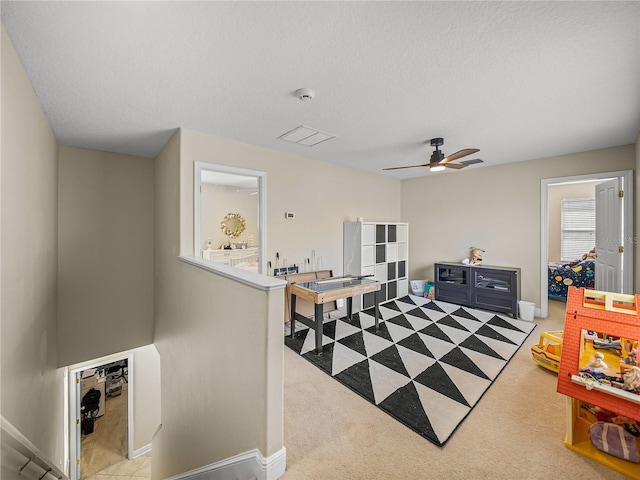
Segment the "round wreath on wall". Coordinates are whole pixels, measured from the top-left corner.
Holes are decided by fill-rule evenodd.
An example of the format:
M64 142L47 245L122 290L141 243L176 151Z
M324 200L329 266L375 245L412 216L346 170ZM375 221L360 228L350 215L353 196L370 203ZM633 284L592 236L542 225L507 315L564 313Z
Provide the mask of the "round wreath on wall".
M221 229L224 234L230 238L228 239L238 238L244 232L246 227L245 220L240 214L236 213L228 213L221 222Z

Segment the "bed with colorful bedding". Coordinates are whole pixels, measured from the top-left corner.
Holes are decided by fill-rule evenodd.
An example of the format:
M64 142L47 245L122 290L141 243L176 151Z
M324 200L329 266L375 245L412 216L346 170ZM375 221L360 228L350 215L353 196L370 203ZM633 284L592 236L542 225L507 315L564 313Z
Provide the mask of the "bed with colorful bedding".
M586 259L578 262L562 263L550 262L548 266L548 297L566 301L569 287L583 287L589 289L593 289L595 280L595 264L593 259Z

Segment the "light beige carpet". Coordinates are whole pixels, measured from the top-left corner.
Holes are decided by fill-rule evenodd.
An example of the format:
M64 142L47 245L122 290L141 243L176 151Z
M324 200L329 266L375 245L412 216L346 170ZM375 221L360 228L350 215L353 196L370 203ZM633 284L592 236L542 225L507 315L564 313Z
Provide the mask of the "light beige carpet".
M285 347L285 421L284 442L287 449L287 469L283 480L339 480L403 479L490 480L597 479L618 480L626 477L566 448L563 443L565 432L565 397L556 392L557 376L533 363L529 347L537 341L541 331L563 329L565 303L550 300L551 317L544 319L535 319L536 328L444 448L437 447L339 383L289 349Z

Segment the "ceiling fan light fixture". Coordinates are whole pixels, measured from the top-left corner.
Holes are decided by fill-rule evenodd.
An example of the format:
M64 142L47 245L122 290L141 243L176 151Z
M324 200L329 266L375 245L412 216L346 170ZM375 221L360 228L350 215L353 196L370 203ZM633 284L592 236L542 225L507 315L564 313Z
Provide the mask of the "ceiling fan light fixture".
M435 151L433 151L430 157L429 163L422 164L383 168L383 170L393 170L420 167L429 167L430 172L437 172L445 170L446 167L456 169L461 169L469 165L477 163L482 163L482 159L478 159L463 161L459 163L452 163L452 161L480 151L476 148L467 148L445 157L444 153L438 148L444 144L444 138L437 137L430 140L430 144L435 147Z
M445 165L440 163L444 158L444 154L438 149L438 145L436 145L436 150L432 154L430 158L430 172L439 172L445 170ZM434 144L432 139L432 146ZM439 139L434 139L435 141Z
M439 150L438 150L436 146L436 149L432 154L430 158L430 164L433 164L441 162L445 157L443 153Z

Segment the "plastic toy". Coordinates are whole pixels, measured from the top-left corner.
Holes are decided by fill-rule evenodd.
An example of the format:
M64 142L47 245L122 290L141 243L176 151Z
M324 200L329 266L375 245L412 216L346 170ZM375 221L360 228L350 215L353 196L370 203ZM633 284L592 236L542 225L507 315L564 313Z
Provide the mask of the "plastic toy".
M607 369L608 367L606 363L604 361L604 356L601 352L596 352L591 360L588 365L590 367L600 369Z
M640 367L632 366L624 375L624 389L629 391L640 392Z
M640 366L638 354L639 352L638 347L638 343L636 340L632 340L623 338L621 340L621 356L622 358L619 362L620 371L623 375L634 366Z
M595 419L580 406L587 403L635 421L640 421L639 394L625 389L627 380L631 388L631 376L624 379L617 364L621 359L613 348L600 349L599 341L593 344L586 338L585 332L599 332L599 338L613 341L620 339L620 348L630 353L633 342L640 339L640 294L631 295L572 288L568 290L564 328L562 360L558 374L557 392L567 396L567 409L565 445L570 449L606 466L630 478L640 479L640 465L621 459L598 450L590 440L589 430ZM583 367L597 351L602 352L610 367L604 372ZM595 378L584 378L588 373Z
M619 338L615 339L611 338L606 339L608 340L603 340L593 339L593 346L594 350L602 349L605 350L610 350L619 356L622 356L621 342Z
M545 332L542 332L538 343L532 346L531 349L533 360L541 366L556 373L558 373L561 355L562 351L563 331L549 331Z
M471 247L471 252L470 263L474 265L480 265L482 262L482 254L485 251L481 249L476 247Z

